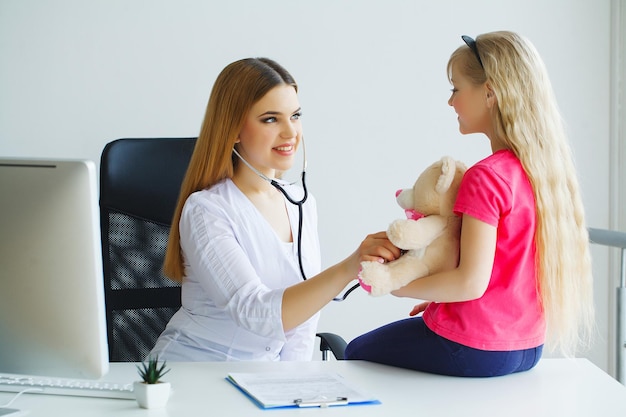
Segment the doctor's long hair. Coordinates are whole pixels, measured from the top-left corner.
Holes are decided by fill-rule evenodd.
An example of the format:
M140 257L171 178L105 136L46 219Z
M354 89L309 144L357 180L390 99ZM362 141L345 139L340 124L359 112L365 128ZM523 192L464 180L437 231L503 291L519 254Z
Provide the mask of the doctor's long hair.
M200 132L186 174L182 183L170 230L163 268L165 275L176 281L181 282L184 276L184 267L180 241L179 224L183 207L188 197L194 192L209 188L224 179L232 177L236 166L239 162L232 151L250 108L273 88L279 85L291 85L297 90L297 84L288 71L272 60L265 58L247 58L232 63L225 67L218 76L213 86Z
M544 63L531 43L515 33L503 31L484 34L477 37L476 45L484 70L469 47L462 45L451 55L447 70L450 77L453 65L476 85L489 84L497 99L497 106L493 106L491 116L494 135L518 157L531 182L536 202L537 224L535 235L538 276L537 286L545 313L547 326L546 345L551 350L557 349L567 356L573 355L579 347L589 348L594 331L593 287L588 235L583 205L573 159L555 97Z

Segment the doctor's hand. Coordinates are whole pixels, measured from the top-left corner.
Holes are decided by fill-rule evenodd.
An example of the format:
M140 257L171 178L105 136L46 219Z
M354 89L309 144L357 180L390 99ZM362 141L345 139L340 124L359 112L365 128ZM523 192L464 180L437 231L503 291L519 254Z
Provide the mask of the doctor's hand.
M381 231L367 236L360 245L358 250L360 262L367 261L380 262L382 263L392 261L401 256L401 250L391 243L387 236L387 232Z

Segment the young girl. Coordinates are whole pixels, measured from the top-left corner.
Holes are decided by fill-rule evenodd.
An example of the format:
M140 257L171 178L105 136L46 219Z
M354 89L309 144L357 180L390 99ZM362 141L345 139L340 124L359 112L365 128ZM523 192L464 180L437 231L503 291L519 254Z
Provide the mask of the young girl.
M448 63L447 72L453 88L449 103L458 115L459 130L463 134L484 133L490 141L492 154L469 169L464 176L455 205L455 212L462 217L460 260L457 269L418 279L396 291L393 295L431 301L416 306L409 315L424 315L393 323L361 336L349 343L346 353L347 359L361 359L439 374L481 377L502 375L529 370L539 361L544 343L571 356L580 344L589 343L593 325L592 281L588 237L579 187L570 150L545 67L536 50L526 39L510 31L482 34L476 40L463 36L466 44L455 50Z
M251 58L233 62L222 71L214 84L202 128L183 183L170 234L164 267L165 274L182 283L182 307L172 318L150 354L164 360L182 361L273 360L311 360L319 310L356 278L361 260L394 259L399 251L387 240L384 232L368 236L354 253L338 264L320 273L320 261L315 200L310 194L302 206L302 212L267 180L276 178L292 166L296 151L302 140L301 112L295 81L285 69L272 60ZM298 200L303 194L303 189L295 185L284 185L285 191ZM303 225L298 237L300 213ZM300 237L302 246L293 244ZM304 281L300 268L308 279Z

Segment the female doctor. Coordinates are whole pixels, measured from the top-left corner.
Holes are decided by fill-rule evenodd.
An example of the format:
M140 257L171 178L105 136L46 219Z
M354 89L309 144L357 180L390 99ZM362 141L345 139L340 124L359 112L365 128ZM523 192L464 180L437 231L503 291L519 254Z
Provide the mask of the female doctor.
M339 263L321 272L315 198L307 193L303 175L302 186L279 181L281 173L292 167L296 151L302 143L301 111L294 79L282 66L267 58L248 58L231 63L219 75L213 87L200 133L184 180L172 224L164 266L166 275L182 283L182 307L172 318L150 354L171 361L311 360L320 310L357 277L361 260L389 261L399 256L399 250L389 242L384 231L367 236L356 251Z

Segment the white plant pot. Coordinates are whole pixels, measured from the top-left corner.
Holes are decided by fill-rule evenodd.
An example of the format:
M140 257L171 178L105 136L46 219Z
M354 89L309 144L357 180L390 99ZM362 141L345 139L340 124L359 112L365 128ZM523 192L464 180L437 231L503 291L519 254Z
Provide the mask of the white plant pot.
M134 390L137 401L140 407L148 409L153 408L161 408L165 406L169 398L171 386L169 382L161 382L154 384L148 384L141 381L136 381L134 384Z

